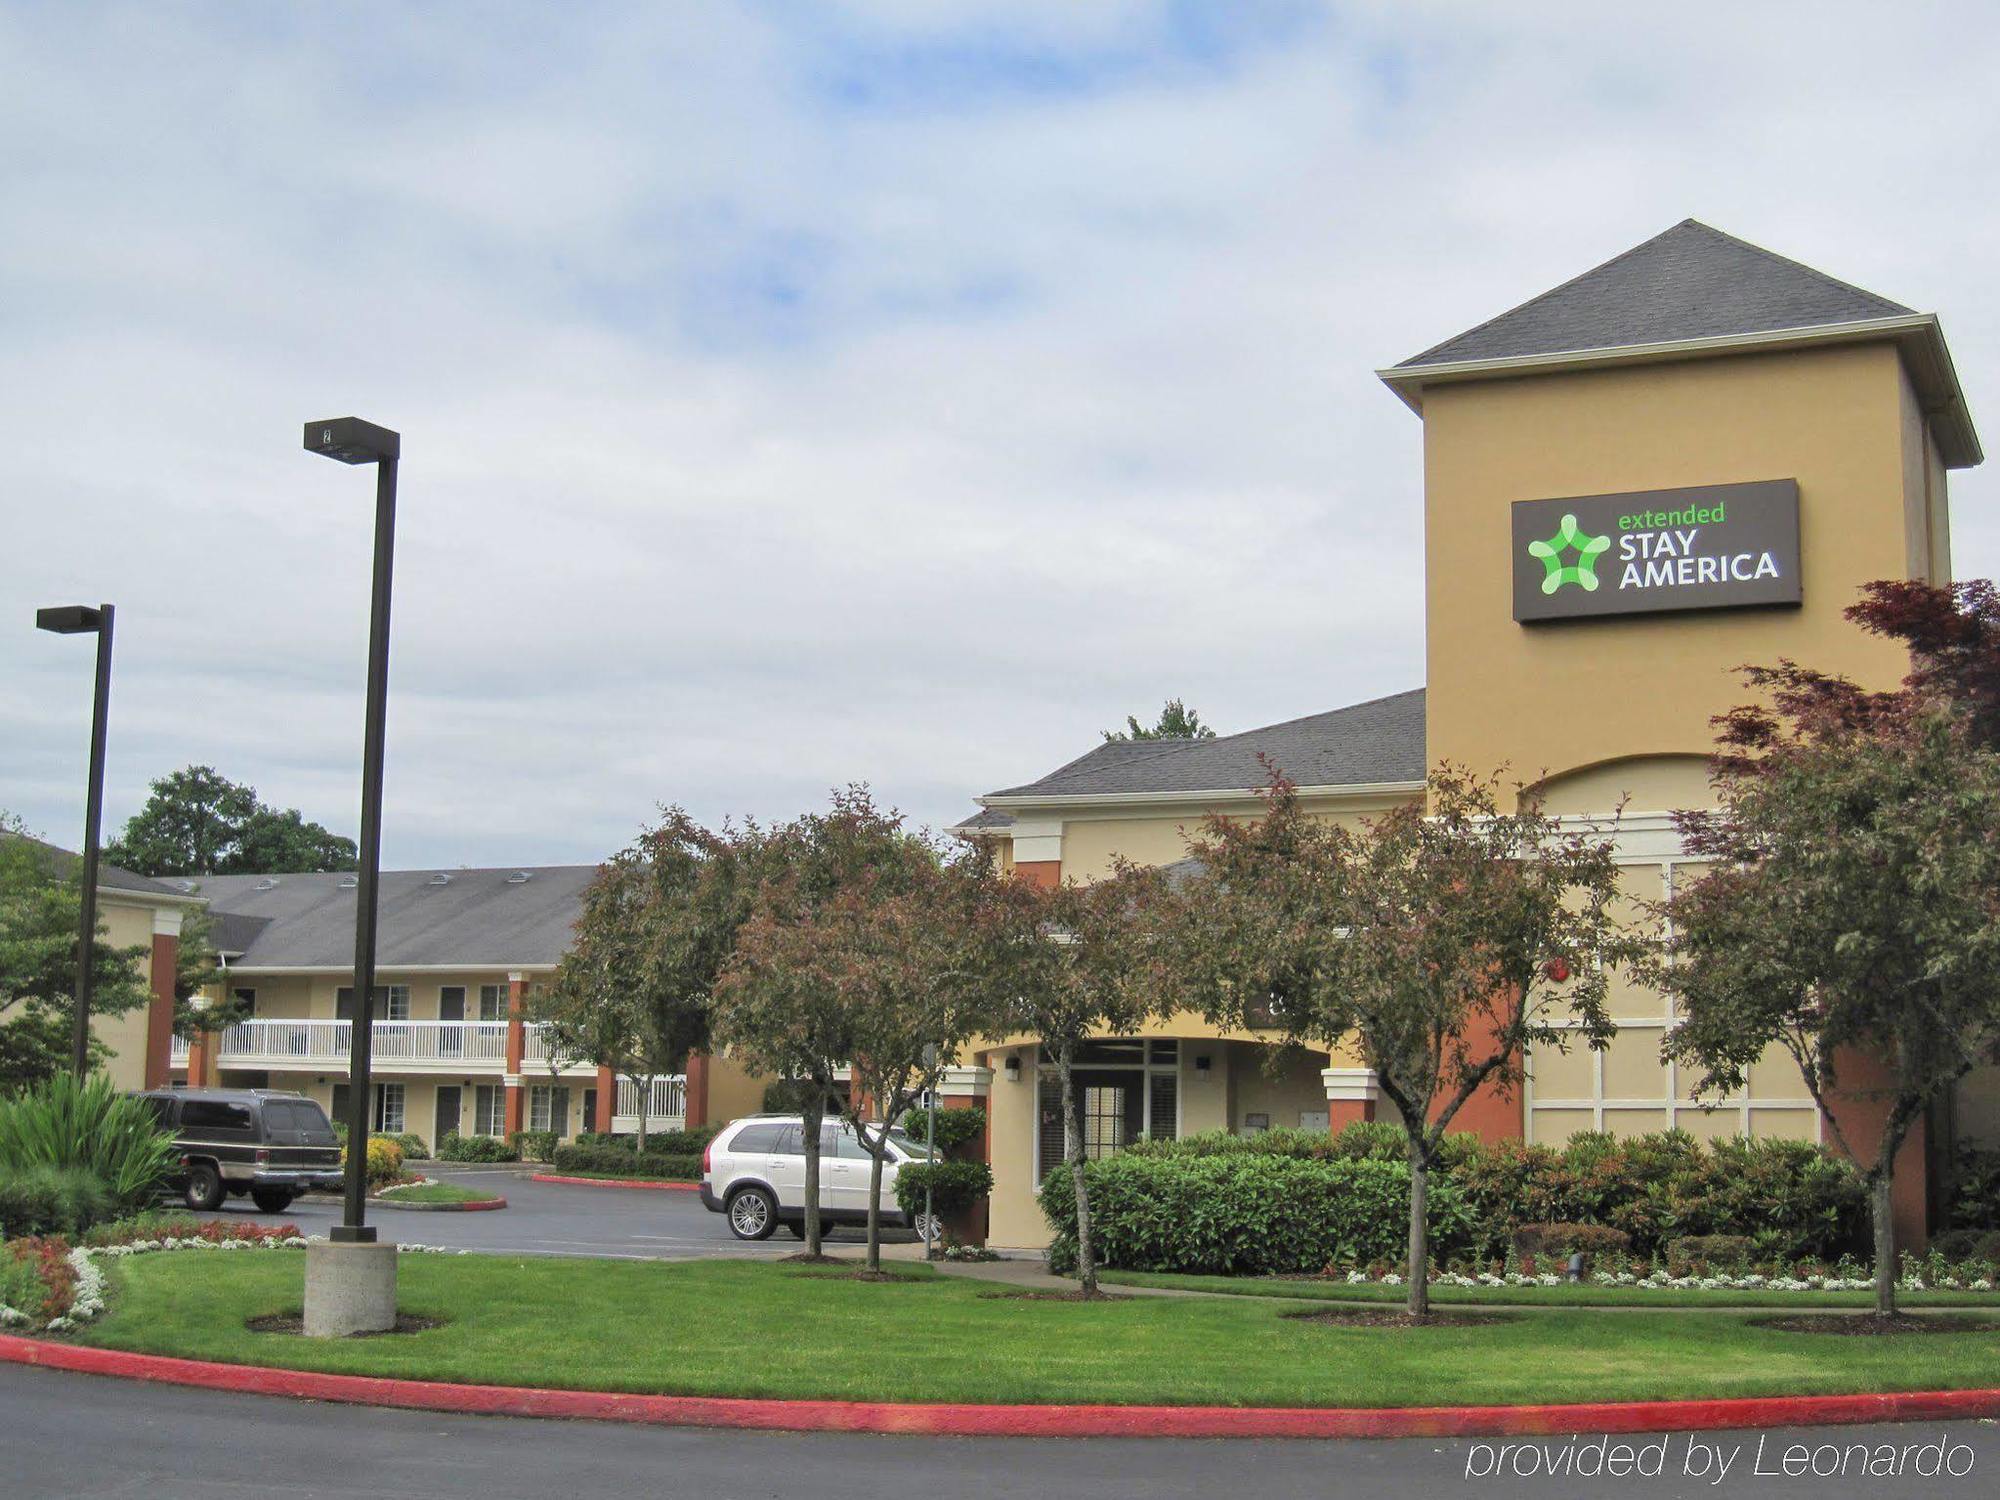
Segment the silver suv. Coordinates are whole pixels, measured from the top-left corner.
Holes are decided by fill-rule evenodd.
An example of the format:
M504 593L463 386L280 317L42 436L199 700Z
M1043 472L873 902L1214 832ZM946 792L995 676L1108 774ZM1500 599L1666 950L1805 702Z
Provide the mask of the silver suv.
M805 1238L803 1124L798 1115L755 1115L736 1120L723 1128L704 1151L701 1201L711 1211L725 1214L732 1233L741 1240L765 1240L781 1223L798 1238ZM828 1120L821 1126L820 1205L822 1226L866 1224L872 1160L866 1147L845 1122ZM902 1163L927 1159L926 1147L896 1126L888 1134L889 1153L883 1164L881 1223L924 1234L923 1215L906 1216L897 1205L893 1186Z

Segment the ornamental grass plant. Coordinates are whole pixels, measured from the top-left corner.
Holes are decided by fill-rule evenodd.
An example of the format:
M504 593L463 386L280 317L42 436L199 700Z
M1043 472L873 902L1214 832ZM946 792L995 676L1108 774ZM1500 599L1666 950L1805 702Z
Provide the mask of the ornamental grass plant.
M85 1173L99 1180L115 1207L137 1206L151 1199L172 1168L175 1158L171 1138L159 1128L155 1114L144 1101L120 1093L102 1073L83 1081L64 1071L0 1100L0 1176L45 1169L59 1173Z

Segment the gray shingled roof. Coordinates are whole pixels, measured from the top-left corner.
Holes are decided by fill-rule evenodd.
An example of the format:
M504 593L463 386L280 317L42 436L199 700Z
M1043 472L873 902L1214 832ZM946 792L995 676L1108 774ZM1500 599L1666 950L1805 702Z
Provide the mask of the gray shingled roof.
M1120 742L1104 744L1036 781L989 794L994 797L1020 798L1249 790L1265 785L1270 780L1260 755L1301 786L1354 785L1420 781L1426 774L1425 691L1419 689L1216 739Z
M97 871L99 888L183 899L186 893L176 885L139 874L101 860ZM59 878L68 879L82 863L82 855L25 834L0 831L0 839L14 840L32 846L40 853L49 869Z
M377 962L383 968L453 964L500 967L554 965L568 948L585 891L597 872L595 865L383 872L380 881ZM242 944L232 966L243 968L348 968L352 967L356 897L351 875L329 874L203 876L192 881L216 917L218 947ZM531 878L510 884L521 872Z
M1400 363L1396 369L1760 333L1911 315L1913 310L1690 219L1541 295Z
M1016 821L1012 815L995 809L982 809L951 827L950 831L956 833L973 834L996 833L1012 827Z

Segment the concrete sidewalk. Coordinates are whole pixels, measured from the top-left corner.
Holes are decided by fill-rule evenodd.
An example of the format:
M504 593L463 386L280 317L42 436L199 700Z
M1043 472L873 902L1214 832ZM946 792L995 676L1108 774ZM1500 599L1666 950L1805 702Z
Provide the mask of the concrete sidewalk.
M1061 1292L1075 1290L1079 1284L1075 1277L1052 1274L1040 1253L1016 1252L994 1261L939 1260L931 1263L937 1274L990 1283L996 1286L1026 1291ZM1188 1298L1214 1297L1225 1294L1180 1289L1099 1284L1104 1293L1117 1296ZM883 1261L922 1263L924 1259L922 1243L884 1244L881 1249ZM832 1246L828 1251L846 1260L864 1260L866 1247Z

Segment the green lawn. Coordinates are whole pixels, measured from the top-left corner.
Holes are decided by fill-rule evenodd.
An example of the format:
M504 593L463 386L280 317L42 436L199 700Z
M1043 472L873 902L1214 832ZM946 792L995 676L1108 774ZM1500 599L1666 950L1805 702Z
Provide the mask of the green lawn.
M489 1200L504 1195L488 1190L470 1188L455 1184L440 1182L391 1187L378 1196L394 1201L418 1203L457 1203Z
M1264 1298L1127 1298L1091 1304L995 1297L991 1286L912 1265L888 1283L867 1283L774 1263L589 1261L478 1256L407 1256L399 1264L402 1309L448 1319L446 1326L415 1334L333 1342L247 1332L244 1319L300 1307L304 1256L271 1251L255 1255L143 1255L111 1265L110 1313L80 1337L92 1343L147 1352L335 1371L479 1382L684 1393L924 1401L1083 1402L1309 1405L1469 1404L1839 1392L1988 1385L2000 1378L2000 1331L1874 1338L1789 1334L1748 1327L1739 1316L1639 1312L1615 1318L1585 1310L1503 1315L1485 1326L1410 1330L1333 1327L1284 1317L1294 1307Z
M1429 1297L1433 1304L1539 1307L1610 1308L1727 1308L1800 1309L1874 1306L1873 1291L1793 1292L1723 1289L1574 1286L1463 1287L1433 1284ZM1406 1287L1282 1277L1235 1277L1103 1269L1098 1276L1106 1284L1171 1288L1248 1297L1402 1305L1406 1298ZM1900 1292L1900 1306L1986 1308L2000 1314L2000 1294L1944 1291Z

